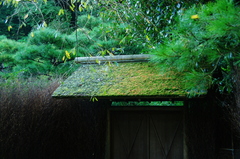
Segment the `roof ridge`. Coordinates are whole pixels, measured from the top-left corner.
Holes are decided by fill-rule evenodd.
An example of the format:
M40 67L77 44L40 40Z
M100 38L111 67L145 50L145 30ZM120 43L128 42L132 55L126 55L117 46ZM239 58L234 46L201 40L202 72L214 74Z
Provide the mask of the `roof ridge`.
M154 55L146 54L137 54L133 55L118 55L104 56L100 56L84 57L76 57L75 60L76 63L87 64L91 64L105 62L145 62L149 61L149 59Z

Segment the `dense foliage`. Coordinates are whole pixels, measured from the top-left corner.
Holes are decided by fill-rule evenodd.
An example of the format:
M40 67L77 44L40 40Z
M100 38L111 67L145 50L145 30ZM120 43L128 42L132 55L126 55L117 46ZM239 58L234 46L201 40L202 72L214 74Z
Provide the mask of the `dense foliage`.
M163 45L161 45L152 51L156 56L155 62L159 64L162 71L174 70L181 73L179 75L184 76L186 81L186 89L191 90L193 94L201 91L214 85L216 85L221 93L229 93L233 91L233 87L234 85L236 72L239 68L240 52L239 54L240 47L239 43L240 31L239 7L234 5L233 1L225 0L219 0L215 3L210 3L206 5L195 6L185 11L179 15L178 23L172 27L171 37L165 40Z
M105 21L101 18L87 12L85 14L79 15L77 19L76 29L67 29L71 22L62 23L56 19L48 19L43 16L45 19L44 23L40 23L40 25L34 25L35 23L31 21L25 24L32 25L32 31L28 33L28 36L23 36L19 41L7 39L5 36L1 36L0 51L0 68L1 70L0 75L7 78L12 77L21 77L45 75L50 76L61 75L70 70L70 74L76 67L72 61L77 56L86 56L126 54L135 54L140 52L143 47L130 42L130 40L126 32L126 28L129 24L123 23L120 25L112 21ZM46 6L42 5L43 10L52 4L51 0ZM26 12L17 14L30 16L32 14ZM44 14L52 14L55 12L51 10ZM7 33L15 28L11 26ZM62 13L57 15L58 18L62 16ZM28 17L25 18L27 21ZM10 34L5 34L9 36Z
M3 30L0 31L1 35L6 35L8 38L18 40L16 39L21 39L25 37L33 30L48 26L54 27L55 29L67 32L72 28L69 28L70 22L69 17L68 19L69 14L67 11L63 17L63 15L57 16L58 10L59 12L60 7L55 4L54 1L49 1L48 4L47 4L42 1L38 1L38 3L35 3L26 1L22 3L20 3L15 7L14 7L10 5L0 5L1 11L0 19L1 17L0 25L3 26Z
M8 11L0 17L6 16L3 25L6 29L6 33L1 33L13 39L21 39L21 44L26 46L15 52L13 57L5 56L13 53L1 53L0 55L3 60L1 62L1 70L5 72L24 70L25 74L32 75L51 74L58 67L63 65L66 66L64 62L74 59L75 56L85 56L127 54L132 54L143 53L146 48L154 48L156 43L162 43L164 39L170 35L170 26L176 22L176 15L181 13L184 9L196 3L208 2L205 0L187 1L189 0L175 2L154 0L145 5L145 1L137 1L133 0L129 1L114 1L110 0L102 1L72 1L70 2L49 0L27 1L3 0L0 7ZM12 7L16 7L11 11L8 9ZM4 59L4 56L12 59ZM62 72L66 70L61 68ZM47 63L42 61L48 61Z
M0 41L0 65L1 71L0 75L6 78L13 77L19 77L36 76L43 75L52 76L55 74L62 74L69 69L70 62L66 63L61 59L68 53L69 55L68 60L73 59L75 55L71 49L74 48L73 42L67 45L69 47L62 48L56 44L60 43L63 45L65 41L64 37L59 37L59 39L54 38L54 43L44 41L44 38L38 41L34 41L34 37L32 37L35 33L37 37L39 32L52 31L50 29L46 29L41 31L37 31L28 37L30 38L28 43L24 42L20 42L2 37ZM48 33L45 37L51 40L51 34ZM41 45L37 45L39 41L42 41ZM45 34L40 34L43 35Z
M103 2L99 2L103 8L101 9L105 11L102 16L108 19L114 19L119 22L127 22L131 27L129 34L133 43L137 43L136 39L140 39L143 41L141 44L147 47L153 48L153 42L161 43L165 38L169 36L169 26L175 24L177 15L187 8L191 7L194 4L198 4L207 2L210 0L184 0L180 1L154 0L147 2L147 4L145 0L135 0L117 1L113 1L109 0L107 4L104 0Z
M0 0L0 87L0 158L104 158L104 148L100 143L105 143L105 133L103 127L106 127L106 109L102 107L100 102L91 103L77 99L65 100L56 100L51 97L52 92L59 86L59 81L52 80L57 76L62 76L75 70L77 66L73 61L76 56L85 56L129 54L137 54L146 51L157 56L153 61L159 65L159 70L164 72L173 71L177 72L177 77L183 76L186 89L193 95L214 86L222 93L228 95L234 92L236 97L236 103L240 106L240 71L239 38L240 30L239 7L234 5L233 0L218 0L214 3L204 4L210 0L184 0L180 1L166 0L131 0L119 1L111 0L97 1L73 0L69 1L59 0ZM193 141L189 147L190 158L207 158L215 150L213 146L205 146L211 143L215 143L215 111L209 109L209 105L199 100L195 102L186 115L186 133L191 134L187 141ZM233 129L238 129L239 136L239 110L232 109L235 116ZM29 80L18 80L23 77ZM207 128L210 134L205 134ZM33 76L38 78L28 78Z
M186 89L196 93L210 87L212 84L216 84L221 92L232 92L235 80L233 74L237 71L239 63L238 51L239 47L239 8L234 6L233 1L228 0L216 1L218 2L201 5L209 0L183 1L174 2L154 0L146 4L143 0L119 1L72 1L68 3L60 1L41 1L15 1L3 0L0 7L11 7L12 5L16 7L15 12L19 20L19 28L29 25L32 30L27 38L22 39L23 42L14 42L7 47L21 45L21 49L18 47L11 48L12 52L6 52L5 43L10 40L3 40L1 56L1 70L5 72L15 72L24 70L28 75L41 74L49 74L58 66L64 65L66 61L70 61L76 56L114 55L117 54L134 54L142 52L147 48L150 48L150 53L157 53L156 63L162 64L161 69L165 71L169 69L179 71L186 79ZM7 24L15 16L8 16L6 20ZM15 28L9 23L8 30L10 31ZM154 51L156 44L160 45ZM193 7L187 10L186 9L193 5Z

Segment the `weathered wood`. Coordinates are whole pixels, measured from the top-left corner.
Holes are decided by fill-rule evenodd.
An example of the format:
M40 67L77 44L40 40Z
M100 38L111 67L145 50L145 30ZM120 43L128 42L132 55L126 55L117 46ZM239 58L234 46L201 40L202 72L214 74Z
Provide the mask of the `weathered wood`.
M182 111L172 111L170 107L169 110L163 111L150 110L148 111L111 111L111 124L110 128L111 134L110 158L117 159L124 159L128 158L133 159L155 159L159 158L178 159L183 159L183 133Z
M87 57L76 57L75 60L76 63L84 63L86 64L107 62L126 62L143 61L148 61L152 56L153 55L143 54L139 54L137 55L123 55L107 56L103 56Z

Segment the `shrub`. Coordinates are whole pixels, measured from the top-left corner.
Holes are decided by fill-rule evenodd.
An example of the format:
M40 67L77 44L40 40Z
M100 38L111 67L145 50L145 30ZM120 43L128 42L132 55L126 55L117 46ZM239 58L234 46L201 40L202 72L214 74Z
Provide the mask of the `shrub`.
M93 158L104 159L104 153L106 118L106 110L103 104L99 103L93 103L77 99L53 99L51 96L52 92L59 86L61 79L55 79L49 80L45 78L38 79L34 78L26 80L6 80L0 82L1 89L0 92L0 158L5 158L12 159L16 158L21 159L40 159L44 158L49 159L56 159Z
M41 29L34 32L30 33L28 40L28 42L21 42L4 38L3 36L0 42L0 73L1 77L8 78L13 77L21 76L28 76L47 75L52 76L56 74L64 74L63 70L64 71L71 70L74 68L76 68L71 61L75 58L76 54L75 45L76 39L66 34L63 34L55 30L48 28L44 28L46 29ZM72 64L67 64L70 62Z
M94 16L92 16L85 14L86 15L79 16L77 21L78 27L82 28L86 28L90 30L92 30L94 28L99 26L102 22L103 21L99 20L101 19Z
M29 44L34 45L44 45L49 44L53 45L59 49L67 49L75 47L75 45L76 39L71 38L66 35L67 34L62 34L62 33L56 30L49 28L43 28L38 30L37 30L29 34L29 39L28 37L29 43Z

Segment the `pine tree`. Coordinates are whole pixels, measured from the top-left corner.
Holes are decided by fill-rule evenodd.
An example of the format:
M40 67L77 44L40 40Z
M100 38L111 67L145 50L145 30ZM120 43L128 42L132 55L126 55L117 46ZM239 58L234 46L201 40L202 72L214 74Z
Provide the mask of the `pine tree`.
M236 81L239 79L240 55L239 51L240 49L239 41L240 33L240 18L239 14L240 10L239 6L235 5L232 0L218 0L214 3L209 3L205 5L195 6L189 9L184 12L180 13L177 24L172 27L171 37L168 39L156 49L152 52L157 56L154 61L159 64L161 70L165 72L172 70L178 72L178 76L180 75L185 77L185 88L189 91L191 95L195 95L200 92L216 85L220 93L226 93L228 94L239 91L236 86L240 84Z

